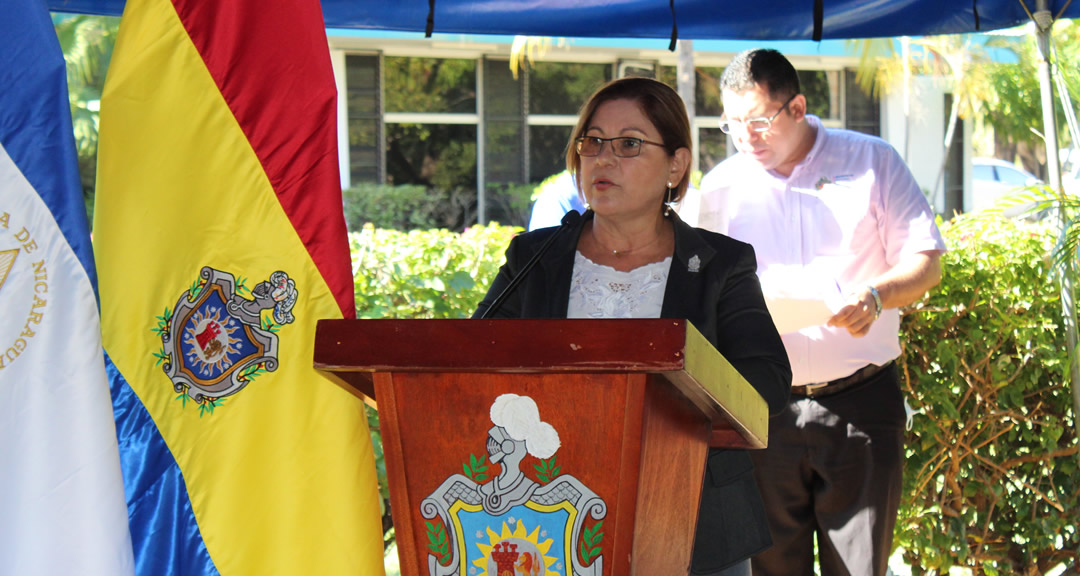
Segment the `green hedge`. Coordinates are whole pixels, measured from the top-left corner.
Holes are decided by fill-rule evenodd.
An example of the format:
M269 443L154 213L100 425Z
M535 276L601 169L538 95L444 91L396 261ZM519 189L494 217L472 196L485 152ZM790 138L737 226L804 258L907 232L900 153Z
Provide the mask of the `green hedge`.
M475 221L476 200L475 193L462 189L445 190L421 185L381 185L370 183L360 183L343 190L344 211L349 230L359 231L368 223L378 229L421 230L440 228L460 230L469 222Z
M350 235L358 318L468 318L483 297L503 260L503 253L513 235L521 229L494 225L472 226L460 234L441 229L402 231L375 228L368 223L361 230Z
M914 574L945 573L953 566L969 566L977 574L1042 574L1057 564L1077 564L1080 487L1070 391L1066 381L1068 365L1059 294L1046 255L1054 243L1054 232L1040 225L1002 220L961 217L957 222L940 225L951 250L944 256L944 279L926 299L905 311L902 324L904 354L899 361L910 404L918 411L908 438L905 490L895 538ZM494 226L468 228L462 235L442 230L400 232L367 227L351 235L359 318L457 318L469 316L496 272L509 239L520 229ZM378 439L378 425L373 420L373 438Z
M1077 476L1077 439L1074 432L1071 393L1067 380L1068 358L1059 288L1047 256L1056 241L1053 230L1043 225L1001 219L964 216L942 227L950 249L943 259L944 278L938 288L904 314L901 330L904 337L903 376L910 403L918 411L908 441L904 498L895 537L914 573L946 573L951 566L968 566L977 574L1042 574L1059 564L1077 565L1080 480Z

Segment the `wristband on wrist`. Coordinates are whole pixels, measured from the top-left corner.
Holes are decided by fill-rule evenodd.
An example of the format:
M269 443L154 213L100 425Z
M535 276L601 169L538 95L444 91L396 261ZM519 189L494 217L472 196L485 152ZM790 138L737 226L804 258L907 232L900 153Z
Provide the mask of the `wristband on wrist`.
M872 296L875 304L875 320L880 317L883 307L882 300L878 291L875 287L871 285L867 285L867 288Z

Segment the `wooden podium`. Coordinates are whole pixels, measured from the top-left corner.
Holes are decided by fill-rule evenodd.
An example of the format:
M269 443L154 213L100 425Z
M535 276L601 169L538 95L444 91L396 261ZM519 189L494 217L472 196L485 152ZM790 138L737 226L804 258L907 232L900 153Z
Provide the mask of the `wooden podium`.
M767 442L768 411L763 399L686 320L650 319L646 320L322 320L317 326L314 367L336 374L348 390L377 403L402 575L573 576L688 574L708 446L761 449Z

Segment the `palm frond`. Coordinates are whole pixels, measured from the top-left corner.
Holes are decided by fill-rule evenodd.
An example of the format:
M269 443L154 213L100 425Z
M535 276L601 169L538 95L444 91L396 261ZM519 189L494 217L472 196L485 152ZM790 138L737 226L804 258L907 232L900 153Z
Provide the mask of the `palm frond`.
M528 36L520 36L515 36L511 49L511 56L509 64L514 80L518 78L519 69L524 69L530 62L534 62L543 57L551 48L554 40L550 37Z

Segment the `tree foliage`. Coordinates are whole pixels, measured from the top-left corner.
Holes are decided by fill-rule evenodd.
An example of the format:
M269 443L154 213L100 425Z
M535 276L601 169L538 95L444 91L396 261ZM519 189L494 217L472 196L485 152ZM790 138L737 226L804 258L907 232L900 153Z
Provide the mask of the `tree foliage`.
M903 87L904 67L908 67L912 76L928 76L944 78L954 96L953 101L959 118L967 118L983 113L986 107L995 105L997 95L989 86L986 69L990 59L983 45L974 41L970 35L943 35L908 39L911 47L909 60L905 62L901 54L897 53L894 39L866 39L849 41L861 58L856 77L862 88L868 93L888 94Z
M914 574L947 573L951 566L966 566L978 574L1042 574L1060 563L1076 565L1080 536L1076 511L1080 501L1080 477L1077 473L1077 440L1074 429L1059 284L1052 278L1053 260L1048 257L1057 239L1052 227L990 217L966 216L942 228L951 250L943 257L944 279L925 300L905 312L901 329L905 348L902 359L903 381L911 403L918 411L908 441L904 496L895 538Z
M119 25L119 18L102 16L53 14L53 22L65 60L70 104L82 187L89 211L92 205L92 198L95 185L98 135L98 109L104 86L106 70L111 57Z
M873 39L852 41L860 53L860 64L857 77L864 90L872 85L874 91L887 92L896 89L910 89L905 79L913 75L938 77L945 81L951 95L951 103L939 169L930 198L931 204L936 205L942 186L959 119L981 115L985 106L993 107L997 96L990 88L986 70L988 58L983 46L967 35L943 35L904 40L913 48L907 56L896 54L892 39Z
M1044 142L1032 129L1041 134L1044 126L1041 99L1041 90L1037 72L1040 58L1033 35L1019 37L998 37L988 41L988 46L1006 51L1016 57L1016 63L995 63L988 67L990 83L997 96L996 104L987 110L986 121L994 127L995 145L997 156L1008 159L1019 158L1027 170L1046 176L1046 156ZM1062 75L1075 112L1080 96L1080 27L1069 20L1056 22L1053 31L1055 65ZM1058 137L1063 147L1080 145L1072 137L1067 128L1061 99L1055 86L1055 114L1057 119Z
M973 118L994 128L995 156L1007 159L1019 158L1027 170L1046 177L1046 165L1040 83L1037 74L1040 59L1034 33L995 36L983 42L967 35L951 35L909 39L912 50L907 62L897 53L894 39L868 39L851 41L851 45L860 58L858 81L865 92L887 92L903 87L906 64L909 74L942 77L948 82L953 96L953 108L950 112L950 126L955 125L955 118ZM1075 111L1080 96L1080 28L1072 20L1059 20L1052 28L1055 66L1061 72ZM1080 146L1068 132L1059 95L1054 87L1059 140L1065 145Z

